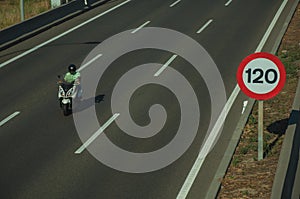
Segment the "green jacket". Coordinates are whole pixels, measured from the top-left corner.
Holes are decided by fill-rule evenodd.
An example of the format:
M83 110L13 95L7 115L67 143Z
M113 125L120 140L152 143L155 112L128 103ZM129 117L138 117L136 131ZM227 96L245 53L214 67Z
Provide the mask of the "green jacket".
M67 73L66 74L64 78L65 81L69 83L72 83L74 81L78 81L79 83L80 73L78 72L77 71L74 75L69 72Z

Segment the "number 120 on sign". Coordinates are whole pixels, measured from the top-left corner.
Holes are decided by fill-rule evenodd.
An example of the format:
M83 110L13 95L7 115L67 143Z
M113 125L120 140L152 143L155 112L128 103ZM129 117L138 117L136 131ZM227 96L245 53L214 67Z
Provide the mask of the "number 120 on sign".
M263 84L265 83L270 84L274 84L277 82L278 78L278 71L275 70L277 69L267 69L265 72L263 69L259 68L257 68L253 70L250 68L245 71L245 72L248 76L248 80L247 83L259 84Z
M272 54L260 52L261 53L255 53L250 55L243 60L240 65L238 69L237 76L237 80L240 87L243 92L250 97L254 98L258 100L265 100L273 97L278 94L283 87L285 82L286 75L284 66L278 58Z

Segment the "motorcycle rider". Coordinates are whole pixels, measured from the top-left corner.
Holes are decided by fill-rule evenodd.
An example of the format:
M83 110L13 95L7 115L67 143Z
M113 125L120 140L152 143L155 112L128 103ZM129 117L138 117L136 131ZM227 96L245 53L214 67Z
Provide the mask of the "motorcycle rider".
M74 81L74 84L80 84L80 74L77 70L76 72L76 65L74 64L70 64L68 67L68 72L65 74L64 79L65 81L69 83L73 83Z
M77 97L79 97L79 99L82 95L82 89L80 83L80 74L76 69L76 65L74 64L70 64L68 67L68 72L65 74L64 79L67 83L74 83L72 84L77 85L78 90Z

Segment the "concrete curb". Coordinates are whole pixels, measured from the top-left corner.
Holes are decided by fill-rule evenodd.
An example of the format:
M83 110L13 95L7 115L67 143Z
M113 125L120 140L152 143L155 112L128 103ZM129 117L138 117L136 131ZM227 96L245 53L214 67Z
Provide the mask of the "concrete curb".
M58 25L79 15L109 1L110 0L90 0L91 4L87 6L80 0L76 1L72 1L69 3L36 16L18 24L14 25L0 31L0 51L8 48L18 43L23 41L51 28L52 27Z
M207 193L205 198L208 199L217 198L217 196L220 190L221 186L221 182L224 177L229 166L233 155L238 144L245 125L251 113L255 100L249 98L249 104L246 109L244 113L241 117L234 132L229 144L227 148L220 164L212 182ZM300 1L296 0L293 5L287 17L286 18L282 28L278 35L274 44L270 52L270 53L275 54L277 51L280 45L282 39L286 31L294 13L299 2ZM300 100L300 95L299 98Z
M286 31L296 9L299 2L299 0L298 1L296 0L293 5L290 12L287 17L279 34L271 51L274 55L276 53L280 45L282 39Z

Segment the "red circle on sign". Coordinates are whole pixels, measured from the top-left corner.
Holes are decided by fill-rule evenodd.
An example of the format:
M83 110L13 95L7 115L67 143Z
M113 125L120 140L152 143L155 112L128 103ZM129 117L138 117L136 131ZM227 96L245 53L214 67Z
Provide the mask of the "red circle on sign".
M248 96L255 99L260 100L266 100L271 98L277 95L281 90L284 86L286 78L286 73L285 68L281 61L280 62L279 58L272 54L264 52L260 52L249 55L244 59L243 59L238 68L236 76L238 84L241 90ZM276 87L271 91L263 94L257 93L254 92L247 88L247 87L244 82L243 76L243 72L248 63L259 58L264 58L269 60L274 63L277 67L279 71L279 81Z

